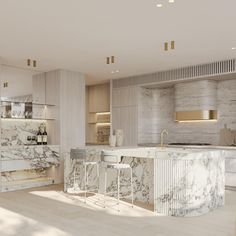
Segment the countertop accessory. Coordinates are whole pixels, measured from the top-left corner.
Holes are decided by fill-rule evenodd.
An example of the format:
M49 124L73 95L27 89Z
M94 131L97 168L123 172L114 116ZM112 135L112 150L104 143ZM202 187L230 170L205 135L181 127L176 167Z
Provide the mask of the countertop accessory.
M116 140L116 146L118 147L122 146L124 137L124 133L122 129L117 129L115 130Z
M111 147L115 147L116 145L116 135L110 135L109 138L109 144Z

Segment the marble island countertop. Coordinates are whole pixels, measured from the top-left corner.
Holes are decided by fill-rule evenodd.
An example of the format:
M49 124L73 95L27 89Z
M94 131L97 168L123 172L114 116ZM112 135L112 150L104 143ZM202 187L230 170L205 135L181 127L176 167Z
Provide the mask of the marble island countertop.
M170 145L167 144L166 147L171 148L178 148L195 149L210 149L208 150L212 149L225 150L236 150L236 146L228 146L212 145L172 145L174 144ZM138 144L138 147L156 147L160 146L160 144L150 143L145 143L143 144Z
M203 158L207 156L207 158L214 158L214 153L219 152L220 152L220 150L208 149L196 149L181 147L183 148L171 147L163 147L165 148L157 147L141 147L137 146L123 147L111 147L107 145L102 146L100 145L98 146L87 146L87 149L94 149L102 151L108 156L112 156L113 155L130 157L143 158L162 158L177 159L175 158L182 159L194 159ZM208 153L208 155L204 154Z
M225 173L225 158L223 154L223 150L183 148L169 147L165 148L155 147L140 147L136 146L124 147L111 147L107 145L101 146L93 146L86 146L86 155L88 160L95 161L100 161L102 151L105 151L107 155L107 161L112 159L112 155L116 155L123 156L120 163L128 164L132 167L134 184L134 195L135 201L140 201L146 204L154 204L154 212L160 215L171 216L198 216L218 208L224 205ZM76 192L76 186L74 182L74 170L79 167L77 161L71 159L70 171L65 172L65 190L72 190ZM130 190L129 185L131 180L129 175L124 171L121 176L123 186L121 191L128 194ZM117 175L115 172L109 175L109 180L106 187L110 191L115 192L117 183L116 180ZM96 171L91 171L89 175L91 187L96 186ZM101 165L99 181L99 186L103 189L104 170ZM83 184L83 176L80 176L80 184Z

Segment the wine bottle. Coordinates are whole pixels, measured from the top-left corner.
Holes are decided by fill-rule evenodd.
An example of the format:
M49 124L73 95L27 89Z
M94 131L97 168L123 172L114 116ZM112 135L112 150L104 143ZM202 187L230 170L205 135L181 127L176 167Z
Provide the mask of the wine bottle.
M47 145L47 137L46 126L44 126L43 139L43 145Z
M40 126L37 134L37 145L42 145L43 143L43 139L42 141L43 137L41 131L41 130Z

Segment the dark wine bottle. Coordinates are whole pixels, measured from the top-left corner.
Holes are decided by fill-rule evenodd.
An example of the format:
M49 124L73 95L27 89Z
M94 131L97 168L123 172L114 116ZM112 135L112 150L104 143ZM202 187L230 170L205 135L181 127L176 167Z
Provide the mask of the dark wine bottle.
M47 137L46 126L44 126L43 139L43 145L47 145Z
M41 132L41 128L40 126L37 134L37 145L42 145L43 143L43 136Z

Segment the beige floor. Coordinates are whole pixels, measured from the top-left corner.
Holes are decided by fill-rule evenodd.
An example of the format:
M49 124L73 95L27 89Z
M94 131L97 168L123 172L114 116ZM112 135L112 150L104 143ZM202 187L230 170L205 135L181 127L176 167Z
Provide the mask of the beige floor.
M91 197L86 206L79 197L63 194L61 186L47 187L0 194L0 236L10 236L14 235L23 236L67 236L71 235L82 236L127 236L185 236L235 236L236 218L236 192L227 191L226 196L226 206L220 209L200 217L188 218L164 217L157 217L150 211L137 207L132 209L128 203L122 204L120 214L114 208L110 209L105 209L101 208L101 200L96 196Z

